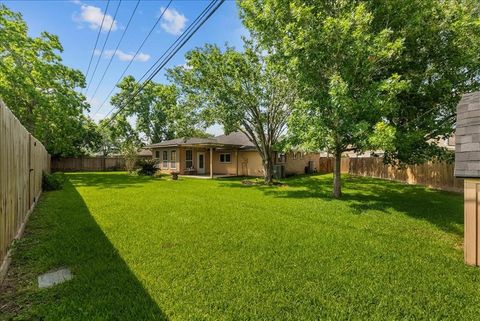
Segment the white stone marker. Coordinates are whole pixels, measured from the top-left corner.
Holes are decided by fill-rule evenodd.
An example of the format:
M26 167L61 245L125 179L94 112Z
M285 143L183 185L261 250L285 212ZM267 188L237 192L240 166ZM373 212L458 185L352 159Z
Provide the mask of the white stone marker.
M38 275L38 284L39 288L48 288L54 286L54 285L62 283L69 280L73 277L69 269L67 268L63 268L58 270L40 275L39 277Z

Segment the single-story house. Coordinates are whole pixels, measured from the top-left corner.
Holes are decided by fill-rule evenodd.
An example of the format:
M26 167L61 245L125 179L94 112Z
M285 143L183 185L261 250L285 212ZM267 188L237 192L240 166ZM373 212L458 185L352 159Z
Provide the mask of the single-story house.
M167 140L144 147L152 151L152 157L158 160L158 166L160 171L168 173L174 171L184 175L190 174L194 175L217 176L263 176L262 158L245 134L239 132L223 135L211 138L182 138ZM284 175L302 174L306 172L316 172L319 165L320 153L307 153L297 152L283 153L277 152L274 158L274 164L282 168Z

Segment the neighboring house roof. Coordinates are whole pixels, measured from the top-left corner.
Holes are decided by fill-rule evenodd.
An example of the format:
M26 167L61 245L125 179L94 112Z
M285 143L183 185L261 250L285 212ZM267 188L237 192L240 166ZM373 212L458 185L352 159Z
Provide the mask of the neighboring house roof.
M246 149L254 148L254 144L250 142L250 141L246 135L240 132L235 132L228 135L222 135L211 138L201 138L197 137L185 138L180 138L169 140L163 141L159 143L152 144L145 147L150 149L154 148L195 145L217 147L230 147L234 146L239 148Z
M143 148L139 150L137 154L139 156L152 156L152 151L147 149L146 149Z
M457 107L457 115L455 141L456 141L455 154L455 166L454 175L458 177L480 177L480 91L463 95L463 96Z

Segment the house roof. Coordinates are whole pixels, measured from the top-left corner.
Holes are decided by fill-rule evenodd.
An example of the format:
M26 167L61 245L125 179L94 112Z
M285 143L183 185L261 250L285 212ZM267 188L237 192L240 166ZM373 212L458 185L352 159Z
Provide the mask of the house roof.
M179 146L198 145L211 146L218 147L233 146L244 149L254 148L254 144L250 142L250 141L246 135L240 132L235 132L228 135L222 135L211 138L201 138L197 137L185 138L180 138L169 140L163 141L159 143L152 144L145 147L150 149L155 148L166 147Z
M460 177L480 177L480 91L467 94L464 95L457 107L457 116L455 140L455 176Z

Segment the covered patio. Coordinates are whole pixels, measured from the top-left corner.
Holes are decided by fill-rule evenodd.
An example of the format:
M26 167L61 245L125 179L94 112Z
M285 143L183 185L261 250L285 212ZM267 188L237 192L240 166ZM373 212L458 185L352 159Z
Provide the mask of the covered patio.
M164 141L160 143L151 145L146 147L152 151L153 158L158 160L158 167L160 171L165 173L176 172L181 176L200 178L216 178L249 175L248 165L250 157L250 164L257 164L259 156L255 151L253 144L242 134L238 133L228 135L224 135L213 138L183 138Z

